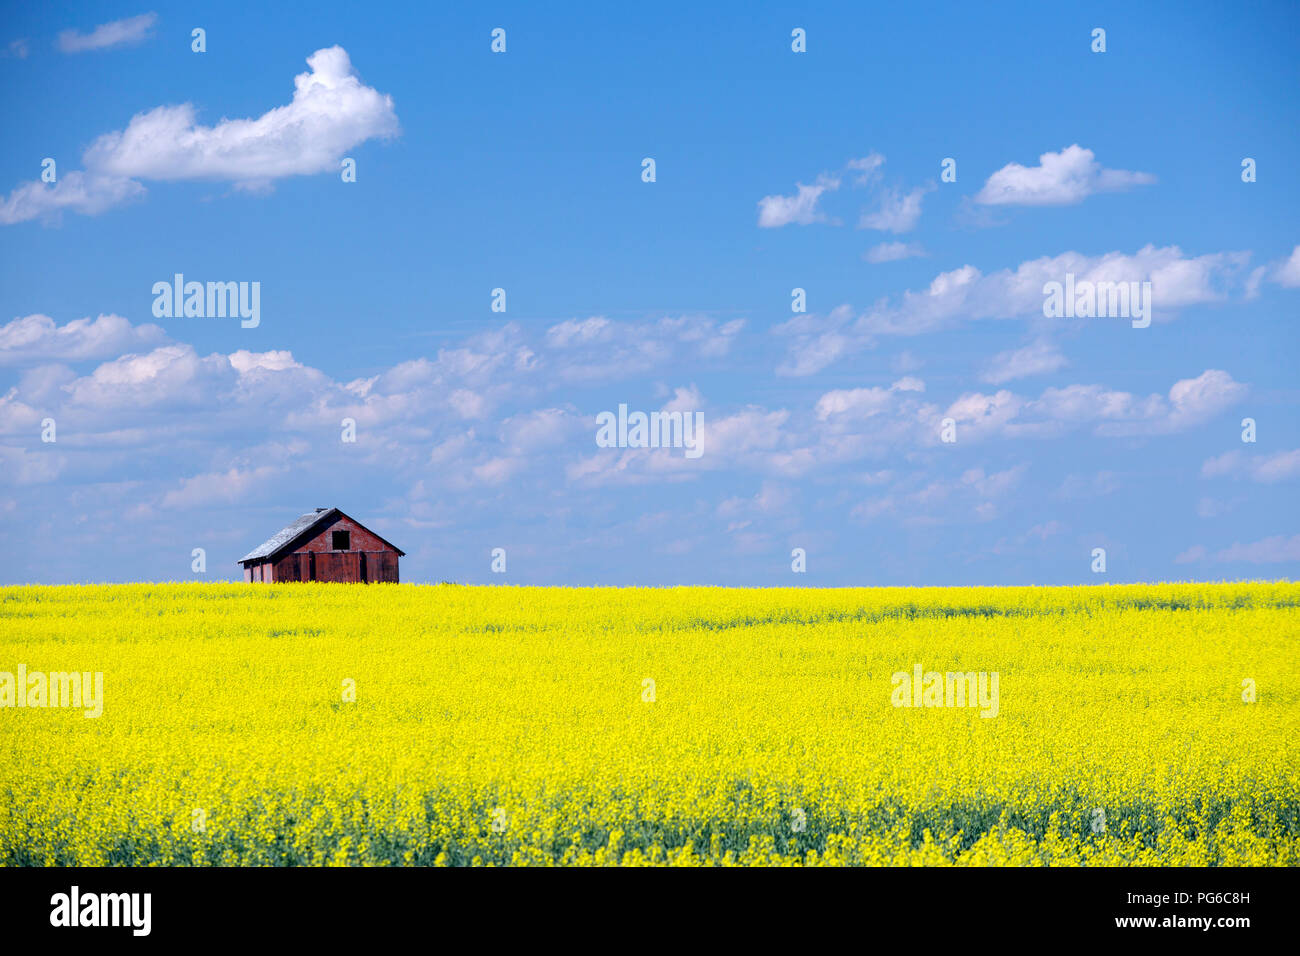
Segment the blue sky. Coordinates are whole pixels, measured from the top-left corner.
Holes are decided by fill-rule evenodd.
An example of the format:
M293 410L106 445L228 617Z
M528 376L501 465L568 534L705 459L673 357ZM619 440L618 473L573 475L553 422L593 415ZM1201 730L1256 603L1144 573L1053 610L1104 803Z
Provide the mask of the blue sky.
M1297 308L1300 286L1297 82L1300 14L1292 3L1255 3L1226 12L1214 4L925 5L920 7L693 5L374 9L321 3L310 10L158 5L5 6L0 26L0 500L0 581L11 583L232 578L237 558L306 509L337 505L404 548L404 580L548 584L929 585L1293 578L1300 566ZM596 416L619 407L702 413L704 452L596 446ZM260 282L260 320L155 317L153 285L178 273L190 280ZM1153 319L1044 317L1043 285L1066 277L1150 283ZM507 573L490 572L495 547L507 549ZM806 550L807 573L791 572L792 548ZM807 312L792 313L792 288L806 289ZM191 51L192 28L206 30L206 52ZM356 420L357 442L341 441L343 418ZM207 574L190 570L197 547L207 551ZM792 29L805 29L807 52L792 52ZM494 288L506 289L506 312L490 310ZM356 160L356 182L341 181L343 158ZM1256 420L1256 442L1242 442L1242 419ZM1093 549L1106 549L1106 573L1093 573ZM43 159L55 159L56 182L41 182ZM506 52L489 49L496 27L506 30Z

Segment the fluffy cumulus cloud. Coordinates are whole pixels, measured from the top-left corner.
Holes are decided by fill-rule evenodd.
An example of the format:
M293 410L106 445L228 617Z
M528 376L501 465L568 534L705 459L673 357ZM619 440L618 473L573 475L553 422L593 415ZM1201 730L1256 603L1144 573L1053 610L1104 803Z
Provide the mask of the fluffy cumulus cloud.
M531 337L513 323L482 333L428 357L413 358L360 380L337 381L280 350L202 354L186 343L169 342L154 325L134 326L116 315L59 324L42 315L11 321L0 333L0 361L21 371L18 384L0 395L0 435L10 437L15 464L9 479L50 480L69 473L52 452L33 459L27 441L47 414L59 420L61 447L81 446L70 459L73 473L92 473L106 466L103 455L138 446L152 464L197 442L210 461L183 456L187 473L145 505L170 510L233 499L214 490L227 483L237 496L276 486L311 444L286 440L323 439L326 450L337 444L341 421L352 418L360 435L352 465L384 459L386 468L446 466L446 486L463 492L476 485L498 486L537 469L583 468L582 457L594 448L592 417L567 404L537 404L550 389L593 388L628 379L629 369L646 376L669 374L682 362L709 363L726 354L745 323L687 316L628 323L597 317L567 321ZM654 460L617 465L617 457L601 456L591 480L608 469L655 480L681 466ZM724 417L710 423L718 449L743 448L751 439L743 417L731 423ZM662 409L690 413L704 404L693 385L663 390ZM272 464L229 445L232 441L269 443L295 450ZM79 373L70 363L108 358Z
M211 127L199 123L194 104L161 106L133 117L126 129L99 136L82 157L86 170L64 173L56 184L33 182L18 186L0 205L0 223L11 224L67 211L93 215L144 193L141 180L171 181L186 180L225 181L245 188L264 189L278 179L337 170L340 158L350 149L370 139L394 137L400 129L392 97L362 84L344 48L336 46L315 51L307 60L309 70L295 77L293 101L253 119L224 119Z
M79 500L111 500L116 511L164 526L185 516L246 515L301 500L305 475L323 505L366 489L368 499L402 529L457 528L471 515L513 515L525 524L545 499L549 522L580 514L599 535L648 516L627 503L647 495L674 496L678 530L664 553L719 535L735 553L768 554L801 528L801 509L814 508L847 524L889 522L916 528L944 525L974 528L1015 515L1031 476L1024 440L1150 438L1196 428L1245 396L1246 388L1225 371L1210 369L1147 395L1098 384L1059 385L1028 393L1015 390L960 391L946 375L928 382L912 371L789 395L780 402L722 403L710 387L719 357L736 348L744 325L694 315L628 322L598 316L572 319L532 331L512 322L353 380L337 380L284 349L203 352L113 315L59 324L37 315L8 324L0 338L0 349L18 380L0 392L0 498L8 486ZM598 447L596 415L621 403L634 410L703 415L698 460L680 449ZM1117 490L1114 474L1068 479L1059 496L1082 500ZM1225 465L1222 472L1271 479L1297 470L1291 457ZM1063 533L1049 513L1027 519L1013 543L1038 545ZM939 441L943 419L955 420L962 456L955 459ZM58 421L59 443L43 446L38 438L45 417ZM339 440L346 419L354 421L356 442ZM653 539L655 522L629 532Z
M1078 283L1151 283L1150 310L1155 321L1168 320L1176 310L1190 306L1224 302L1240 284L1250 253L1229 251L1188 257L1178 246L1157 247L1149 245L1130 255L1117 251L1094 257L1076 251L1027 261L1014 268L986 274L970 264L937 275L926 289L905 291L896 301L883 300L858 316L843 306L824 317L798 316L775 328L776 333L790 339L789 354L778 370L785 375L810 375L871 345L881 336L909 336L938 332L974 320L1042 318L1045 298L1044 287L1049 282L1064 283L1068 274ZM1081 323L1087 319L1061 319L1060 322Z
M73 29L64 30L58 35L57 46L63 53L78 53L139 44L149 38L157 21L157 14L151 12L102 24L86 34Z
M134 117L125 130L102 135L86 150L86 166L106 174L157 180L208 179L246 184L267 182L289 176L335 171L342 153L365 140L395 136L399 128L392 98L361 83L344 48L336 46L316 51L306 60L310 70L295 76L292 103L271 110L256 119L224 120L212 127L198 124L193 104L159 107Z
M1096 160L1093 152L1074 144L1058 152L1045 152L1039 158L1039 165L1029 167L1013 162L993 173L976 196L975 201L983 205L1011 205L1044 206L1077 204L1093 194L1129 189L1135 186L1153 184L1157 179L1148 173L1103 168Z
M343 418L395 441L421 436L428 446L412 456L425 461L436 447L472 432L485 466L567 447L592 416L570 405L545 404L544 394L552 389L601 388L627 379L632 362L642 377L674 373L688 365L702 369L731 346L740 326L700 318L618 322L599 317L556 324L532 340L514 323L482 333L432 356L411 359L364 379L341 382L300 362L287 350L201 354L189 344L165 341L156 326L135 326L115 315L58 325L43 315L13 321L0 332L0 357L27 372L0 400L0 428L30 428L41 403L72 415L86 427L122 431L132 419L189 433L258 421L265 429L301 433L336 429ZM703 434L709 453L701 468L742 466L775 474L797 474L830 463L872 458L893 449L935 446L943 418L955 419L963 440L1052 437L1083 428L1099 436L1150 436L1180 431L1206 422L1243 398L1248 389L1223 370L1211 369L1176 382L1163 394L1139 395L1097 384L1056 386L1031 396L1003 390L931 400L925 380L909 374L886 384L831 389L803 407L710 409ZM1206 475L1242 472L1262 481L1281 480L1300 469L1300 452L1246 463L1230 457L1204 467ZM690 414L707 406L694 384L660 389L659 409ZM631 453L621 465L602 455L601 471L673 471L684 464ZM122 352L80 373L68 364Z
M912 377L906 377L894 383L889 388L877 387L833 390L822 395L816 403L814 410L815 417L822 422L831 419L843 420L847 417L858 419L876 415L893 407L894 394L900 392L924 392L925 386L922 380Z
M153 346L165 340L166 336L160 327L150 324L134 326L125 318L112 314L74 320L60 326L50 316L36 314L15 319L0 327L0 366L28 365L38 361L70 362L105 358Z
M1094 385L1046 389L1039 398L1026 406L1027 416L1055 423L1094 423L1097 435L1125 437L1174 433L1202 424L1243 399L1249 390L1225 371L1210 369L1195 377L1181 380L1173 384L1166 395L1139 396Z
M1137 395L1101 385L1071 385L1045 389L1035 398L1001 389L992 394L976 392L964 393L943 410L932 405L918 410L923 426L918 439L928 445L939 441L940 423L946 418L956 422L959 441L982 441L991 438L1050 438L1087 428L1098 437L1148 437L1185 431L1213 418L1244 398L1248 388L1220 369L1209 368L1198 376L1176 381L1166 394Z

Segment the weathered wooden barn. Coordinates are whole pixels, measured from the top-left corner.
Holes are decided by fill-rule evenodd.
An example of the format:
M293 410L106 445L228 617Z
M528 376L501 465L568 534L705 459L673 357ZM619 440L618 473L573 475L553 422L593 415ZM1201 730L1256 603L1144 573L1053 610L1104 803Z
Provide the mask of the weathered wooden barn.
M328 582L399 582L399 559L405 553L336 508L318 508L303 515L241 559L245 582L323 581Z

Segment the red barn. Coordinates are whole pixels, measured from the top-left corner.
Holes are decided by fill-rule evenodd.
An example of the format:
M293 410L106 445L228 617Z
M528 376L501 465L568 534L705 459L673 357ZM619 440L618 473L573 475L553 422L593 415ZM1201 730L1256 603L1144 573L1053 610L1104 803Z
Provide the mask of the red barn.
M336 508L319 508L303 515L241 559L245 582L323 581L328 582L399 582L398 561L403 552Z

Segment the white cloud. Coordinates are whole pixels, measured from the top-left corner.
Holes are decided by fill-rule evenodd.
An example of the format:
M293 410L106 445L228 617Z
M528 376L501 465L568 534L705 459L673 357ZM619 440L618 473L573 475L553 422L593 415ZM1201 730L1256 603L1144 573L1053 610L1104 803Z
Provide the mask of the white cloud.
M546 333L547 343L551 348L566 348L574 345L607 340L611 334L611 322L603 317L591 317L583 320L572 319L561 322L549 328Z
M835 489L815 507L852 509L857 489L870 485L881 501L862 503L857 516L896 514L907 523L988 521L1012 505L1025 468L967 460L946 476L930 465L910 475L894 473L905 462L926 462L945 413L958 417L960 442L1012 438L1040 427L1042 437L1115 423L1136 425L1148 433L1186 425L1234 391L1225 373L1208 373L1145 399L1097 386L1073 386L1032 399L1007 392L962 395L947 408L927 396L933 385L910 375L870 387L827 390L791 409L751 405L706 411L702 433L703 458L688 461L678 450L596 448L591 413L621 399L606 387L582 410L543 398L548 390L574 395L556 371L559 361L594 348L591 360L657 335L668 344L673 375L702 360L701 347L722 331L713 320L628 323L576 321L565 328L526 333L514 323L481 333L460 344L350 382L335 381L281 349L202 355L183 343L131 350L82 374L61 363L31 367L0 400L0 432L10 444L11 482L65 482L72 489L92 487L105 473L140 482L121 507L198 513L286 497L302 473L318 474L324 495L337 479L380 489L389 477L406 489L420 481L425 507L408 512L426 527L453 524L473 507L508 511L518 486L555 502L557 517L572 509L612 507L611 498L581 499L585 489L699 482L687 498L740 533L775 534L790 506L787 483L813 474L809 488ZM706 475L759 475L765 485L717 512ZM665 411L705 409L706 402L695 384L658 385L656 393ZM59 446L24 452L46 414L59 420ZM340 421L347 416L357 420L357 444L339 443ZM522 352L537 358L520 366Z
M863 254L863 258L868 262L875 264L898 261L914 257L920 257L926 254L921 243L887 242L877 244Z
M28 56L29 50L29 41L25 38L20 38L10 41L0 52L0 58L10 57L20 59L24 59Z
M1100 385L1075 384L1063 387L1048 387L1030 407L1038 416L1052 421L1071 423L1086 423L1102 420L1119 420L1135 418L1152 418L1166 408L1160 396L1150 396L1143 400L1130 393L1110 389Z
M144 14L99 25L91 33L83 34L73 29L64 30L58 35L57 46L63 53L76 53L139 44L149 37L158 15L151 12Z
M773 334L793 338L793 343L777 370L777 374L798 376L814 374L847 354L862 348L862 340L852 325L853 315L848 304L835 307L824 319L812 314L798 315L773 327Z
M1259 483L1275 483L1300 476L1300 449L1247 457L1242 450L1235 450L1205 461L1201 469L1202 477L1244 477Z
M59 454L0 445L0 484L26 485L43 484L55 481L65 469L66 457Z
M1244 398L1249 389L1222 370L1211 369L1194 378L1180 380L1170 387L1167 401L1160 395L1151 395L1143 399L1127 393L1102 389L1097 386L1073 386L1067 389L1048 389L1030 411L1043 410L1050 416L1062 421L1076 420L1099 422L1095 431L1100 435L1120 437L1174 433L1203 423Z
M162 329L152 324L133 326L127 319L111 314L73 320L62 326L46 315L35 314L13 320L0 328L0 367L49 361L66 362L105 358L159 344L167 339Z
M307 60L310 70L295 77L293 101L253 119L223 119L213 127L198 124L194 105L161 106L133 117L126 129L102 135L93 142L82 157L87 171L69 171L51 186L36 180L19 186L0 205L0 223L13 224L64 210L93 215L143 194L144 186L137 180L207 180L231 182L242 188L263 189L283 177L336 171L343 153L368 139L393 137L400 132L392 98L361 83L344 48L336 46L315 51Z
M862 212L857 227L900 233L912 230L921 216L924 195L938 187L932 182L905 192L897 187L877 189L886 157L873 151L865 157L850 159L840 171L822 175L811 185L797 182L795 195L768 195L759 200L758 226L765 228L777 228L791 224L805 225L822 222L840 225L839 220L828 217L818 206L824 194L840 189L843 174L852 174L854 187L871 186L878 196L878 208L872 212ZM922 254L917 247L881 244L876 254L896 258ZM892 261L883 257L867 261Z
M293 357L292 352L281 350L255 353L244 350L238 350L229 356L230 365L242 374L248 373L256 369L261 369L269 371L282 371L287 369L303 367Z
M927 429L927 441L938 441L937 419L950 416L957 422L959 439L966 442L997 435L1004 437L1054 437L1074 429L1092 426L1095 435L1107 437L1141 437L1174 433L1201 424L1243 398L1248 389L1224 371L1210 369L1196 377L1175 382L1166 396L1154 394L1143 397L1097 385L1078 384L1044 390L1037 399L1027 399L1003 389L994 394L969 393L961 396L943 413L932 415L933 429Z
M1193 379L1187 379L1174 383L1169 392L1170 408L1165 418L1164 427L1172 431L1203 422L1243 399L1248 391L1247 386L1237 382L1226 371L1210 369Z
M908 336L937 332L972 320L1042 318L1044 301L1043 286L1048 282L1061 282L1069 272L1082 282L1151 282L1151 310L1156 321L1168 319L1170 311L1181 307L1225 301L1249 258L1249 253L1225 252L1186 257L1178 246L1158 248L1149 244L1130 256L1119 251L1091 257L1074 251L1033 260L986 275L970 264L937 275L925 290L907 290L895 304L884 300L854 319L848 306L840 306L825 318L798 316L775 327L774 332L792 339L789 353L777 372L792 375L812 374L840 359L870 346L878 336ZM1080 323L1089 320L1073 319L1061 322Z
M0 225L11 225L40 217L51 218L65 210L84 215L94 215L142 196L146 191L144 185L125 177L88 173L74 170L62 174L56 183L49 184L39 181L32 181L16 187L7 198L0 199Z
M867 156L862 158L849 160L846 168L857 173L855 177L855 185L860 186L867 185L875 179L885 162L885 156L873 151Z
M1188 563L1211 561L1222 563L1237 562L1260 564L1293 562L1300 561L1300 534L1289 536L1277 535L1246 544L1236 543L1212 553L1202 545L1196 545L1178 555L1174 560L1179 563Z
M871 213L863 213L858 224L859 228L863 228L900 233L911 231L916 225L921 215L924 196L935 188L934 184L928 184L904 193L900 190L891 188L885 191L881 198L879 209Z
M743 318L721 322L702 316L679 316L647 321L625 322L598 317L566 320L546 329L545 350L537 359L541 367L551 369L565 382L584 384L621 379L633 374L644 373L686 358L715 359L725 356L744 327Z
M158 180L219 180L245 184L265 183L288 176L336 171L343 152L371 138L387 138L397 135L399 128L392 98L361 83L344 48L336 46L315 51L307 60L310 70L294 77L295 90L291 104L270 110L256 119L224 120L212 127L198 125L194 105L162 106L133 117L126 130L103 135L92 144L84 156L87 167L110 174Z
M489 409L489 403L487 397L469 389L457 389L449 395L447 400L452 409L463 419L479 419L485 417Z
M1285 287L1292 288L1300 287L1300 245L1296 245L1290 256L1274 269L1272 276L1275 281Z
M502 485L526 466L520 458L497 457L472 467L471 472L476 480L486 485L497 486Z
M822 420L845 417L859 419L876 415L891 407L893 397L890 390L878 387L846 390L837 390L825 393L817 401L814 412L817 419Z
M583 420L569 410L552 407L515 414L501 423L501 436L503 444L515 455L555 451L583 429Z
M981 376L982 381L992 384L1001 384L1015 379L1054 372L1069 364L1056 345L1048 342L1038 342L1022 348L998 353L990 360Z
M1258 297L1261 284L1269 271L1266 266L1260 266L1253 269L1246 280L1243 298L1248 301L1252 301Z
M72 404L104 410L119 408L158 406L174 406L179 403L195 405L214 400L217 389L234 381L233 369L226 357L215 354L202 359L187 343L159 347L147 353L126 355L98 366L89 376L78 379L66 387Z
M814 415L819 421L836 420L861 420L888 410L895 405L895 392L925 392L924 381L914 377L905 377L893 383L888 389L880 387L861 388L845 390L833 390L822 395L815 404Z
M977 440L1002 432L1008 424L1018 416L1026 404L1024 399L1007 390L1000 390L991 396L978 393L965 394L949 405L945 414L935 418L952 418L957 424L959 441ZM939 440L938 427L929 430L934 433L930 437L933 442Z
M822 176L812 185L796 183L797 191L793 196L770 195L759 200L758 226L765 228L776 228L794 223L804 225L826 221L826 217L817 207L823 193L838 189L841 181L836 177Z
M1019 486L1028 470L1028 466L1023 464L990 474L978 467L965 470L958 479L939 478L923 482L922 476L912 475L900 477L889 492L859 503L850 510L850 517L858 521L869 522L882 517L891 517L912 525L936 525L959 521L988 521L998 516L1002 509L1004 499ZM945 516L940 516L939 511L945 505L949 507Z
M1075 204L1096 193L1115 191L1156 182L1152 174L1102 168L1091 150L1082 148L1076 144L1056 153L1046 152L1039 157L1040 165L1029 167L1013 162L992 174L975 198L975 202L986 205L1023 205L1038 206Z
M1236 543L1214 554L1215 560L1222 562L1237 561L1251 563L1272 563L1300 561L1300 533L1287 538L1281 535L1246 544Z
M1255 480L1266 483L1270 483L1289 479L1300 476L1300 448L1287 452L1282 452L1266 457L1254 466L1253 473Z
M270 465L247 469L231 468L224 472L200 474L181 480L180 487L166 492L161 500L161 507L168 509L191 509L207 507L217 504L232 504L252 500L258 488L264 485L268 479L286 471L283 467Z
M1028 465L1020 465L1009 469L991 474L986 474L982 468L968 469L961 477L962 484L973 489L983 498L998 498L1007 494L1019 485L1027 470Z
M702 395L695 385L673 388L672 397L663 406L661 411L671 413L675 412L690 413L702 410L705 403Z

